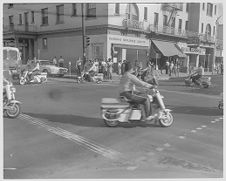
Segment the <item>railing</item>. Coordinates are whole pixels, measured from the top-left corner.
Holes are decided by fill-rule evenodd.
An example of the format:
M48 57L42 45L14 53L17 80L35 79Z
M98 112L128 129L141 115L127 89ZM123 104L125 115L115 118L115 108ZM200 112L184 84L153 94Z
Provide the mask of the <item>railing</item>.
M23 25L25 24L21 25L17 25L11 24L13 25L3 26L3 33L8 32L12 32L16 31L21 32L37 32L38 30L36 25Z
M200 34L199 37L201 41L214 43L215 41L215 37L205 34Z
M183 6L182 8L182 3L163 3L161 7L163 11L171 11L173 9L182 10Z
M216 48L219 50L223 50L223 40L216 39L215 41L216 45Z
M122 25L123 27L135 29L139 29L143 30L144 28L144 23L136 20L124 19L123 18Z

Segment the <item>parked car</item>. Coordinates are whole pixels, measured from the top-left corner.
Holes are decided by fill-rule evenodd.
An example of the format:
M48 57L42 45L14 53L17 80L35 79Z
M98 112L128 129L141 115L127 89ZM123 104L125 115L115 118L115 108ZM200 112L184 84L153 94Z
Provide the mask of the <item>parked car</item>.
M49 60L39 60L40 64L40 71L42 72L46 72L48 76L50 75L54 76L58 76L63 77L68 71L68 69L67 68L59 67L56 66L52 64L51 63Z

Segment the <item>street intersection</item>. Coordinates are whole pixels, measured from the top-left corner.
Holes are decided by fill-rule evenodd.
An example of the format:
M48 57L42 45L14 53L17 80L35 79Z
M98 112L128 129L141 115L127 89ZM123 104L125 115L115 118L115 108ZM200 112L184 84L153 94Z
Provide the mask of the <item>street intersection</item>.
M223 113L217 108L219 92L223 90L222 81L222 76L215 76L213 86L208 90L203 90L183 86L182 79L172 79L160 82L159 90L163 94L166 107L172 109L175 121L171 127L163 128L156 125L137 122L129 124L122 124L115 128L106 127L100 116L100 103L102 97L118 97L117 81L107 82L100 84L90 83L78 84L73 81L52 79L47 83L39 85L28 85L22 86L16 85L17 91L16 96L22 103L22 114L16 119L10 119L4 118L4 178L12 179L43 178L119 178L221 178L223 174Z

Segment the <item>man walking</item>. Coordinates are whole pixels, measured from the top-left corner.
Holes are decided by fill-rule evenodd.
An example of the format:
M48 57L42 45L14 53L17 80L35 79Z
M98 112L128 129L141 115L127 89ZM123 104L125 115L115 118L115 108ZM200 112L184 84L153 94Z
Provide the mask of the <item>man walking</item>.
M59 67L64 67L64 60L61 55L59 61L58 59Z

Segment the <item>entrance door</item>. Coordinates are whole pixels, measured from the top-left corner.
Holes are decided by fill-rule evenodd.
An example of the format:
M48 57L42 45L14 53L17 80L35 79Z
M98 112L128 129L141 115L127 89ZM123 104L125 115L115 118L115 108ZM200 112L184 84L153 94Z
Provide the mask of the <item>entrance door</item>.
M28 31L28 12L25 12L24 15L25 29L25 31Z

